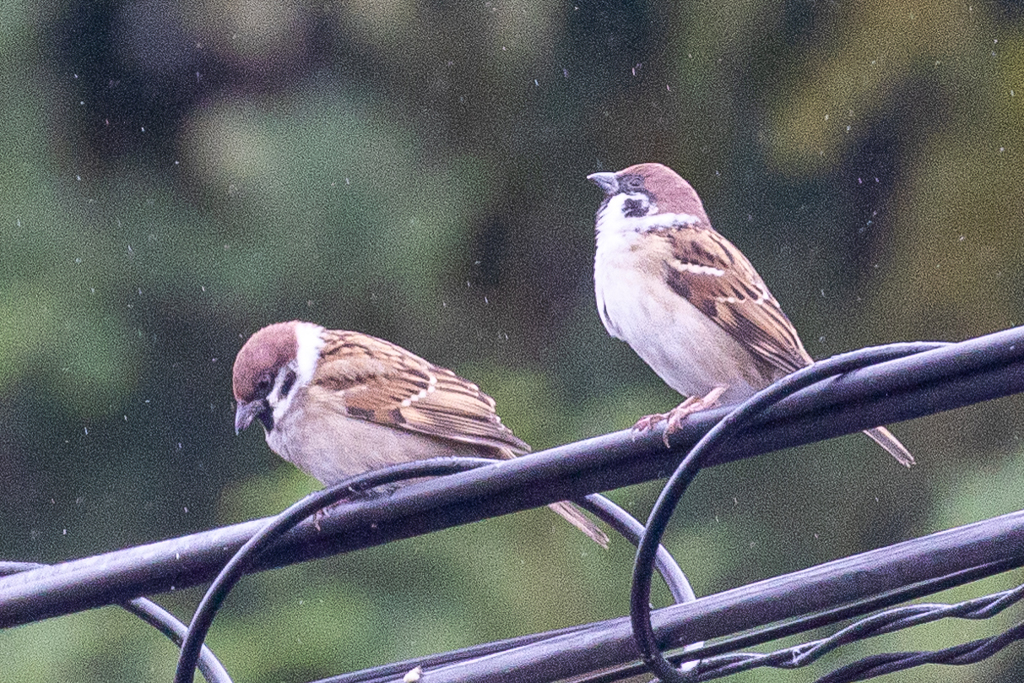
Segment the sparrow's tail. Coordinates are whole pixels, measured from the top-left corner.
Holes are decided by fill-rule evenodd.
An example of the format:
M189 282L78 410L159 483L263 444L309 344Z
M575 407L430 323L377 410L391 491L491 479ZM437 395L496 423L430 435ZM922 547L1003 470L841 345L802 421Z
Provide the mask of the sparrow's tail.
M609 544L609 537L575 505L566 501L553 503L547 506L604 548L607 549Z
M912 455L895 436L884 427L877 427L863 432L888 452L901 464L908 468L916 462Z

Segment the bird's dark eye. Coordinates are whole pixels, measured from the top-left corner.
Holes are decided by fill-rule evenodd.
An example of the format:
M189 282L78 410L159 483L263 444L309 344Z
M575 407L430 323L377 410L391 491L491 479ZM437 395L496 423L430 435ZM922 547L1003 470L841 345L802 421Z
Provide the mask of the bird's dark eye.
M255 388L256 390L256 398L264 398L268 396L274 386L273 377L270 373L266 372L261 374L257 380Z
M296 379L296 375L295 372L289 370L286 374L282 383L280 394L283 397L287 396L293 386Z
M629 191L641 191L644 187L643 179L635 175L624 177L622 185Z
M627 199L623 206L623 215L627 217L641 217L646 215L648 207L648 203L646 201L639 199Z

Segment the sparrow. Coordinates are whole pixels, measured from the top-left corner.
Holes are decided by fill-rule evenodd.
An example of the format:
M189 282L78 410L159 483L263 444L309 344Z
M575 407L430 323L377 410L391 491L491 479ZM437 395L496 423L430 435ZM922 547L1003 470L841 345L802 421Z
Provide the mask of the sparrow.
M699 196L687 181L665 165L644 162L613 173L595 173L588 176L606 195L596 215L595 293L599 316L610 335L626 342L671 387L688 398L667 414L646 416L636 423L635 429L648 429L666 420L664 442L689 414L712 407L719 402L732 403L744 400L784 376L813 363L788 317L745 255L712 227ZM907 468L915 462L908 450L883 426L864 432Z
M291 321L269 325L254 333L238 352L233 368L233 393L237 403L235 418L236 435L255 421L261 422L270 449L327 486L358 474L399 463L445 456L467 456L510 459L531 449L499 420L494 401L474 384L390 342L354 331L328 330L311 322ZM609 537L570 502L558 502L548 506L605 548Z

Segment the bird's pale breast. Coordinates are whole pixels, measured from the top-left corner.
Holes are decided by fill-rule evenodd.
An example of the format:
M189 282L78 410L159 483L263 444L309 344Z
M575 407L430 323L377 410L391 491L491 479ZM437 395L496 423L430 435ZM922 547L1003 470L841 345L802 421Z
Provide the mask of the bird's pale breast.
M760 366L746 349L723 329L668 286L663 275L665 256L632 244L621 235L616 235L609 248L599 240L595 263L595 286L598 308L603 323L610 334L627 342L642 359L672 388L685 396L703 396L717 386L729 387L721 399L725 403L738 401L751 395L773 379L757 374Z

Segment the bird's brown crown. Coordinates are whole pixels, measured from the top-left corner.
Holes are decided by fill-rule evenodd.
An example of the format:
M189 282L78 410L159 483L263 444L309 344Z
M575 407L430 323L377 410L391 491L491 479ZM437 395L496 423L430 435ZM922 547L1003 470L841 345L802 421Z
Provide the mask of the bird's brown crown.
M701 217L707 217L702 202L693 187L673 170L659 163L642 163L631 166L616 173L619 183L620 191L630 191L630 182L640 182L639 190L646 192L657 205L659 213L689 214Z
M298 345L295 329L296 321L271 324L261 329L252 335L237 354L233 368L233 392L236 400L245 402L260 398L266 395L263 385L269 380L271 387L279 369L296 358Z

